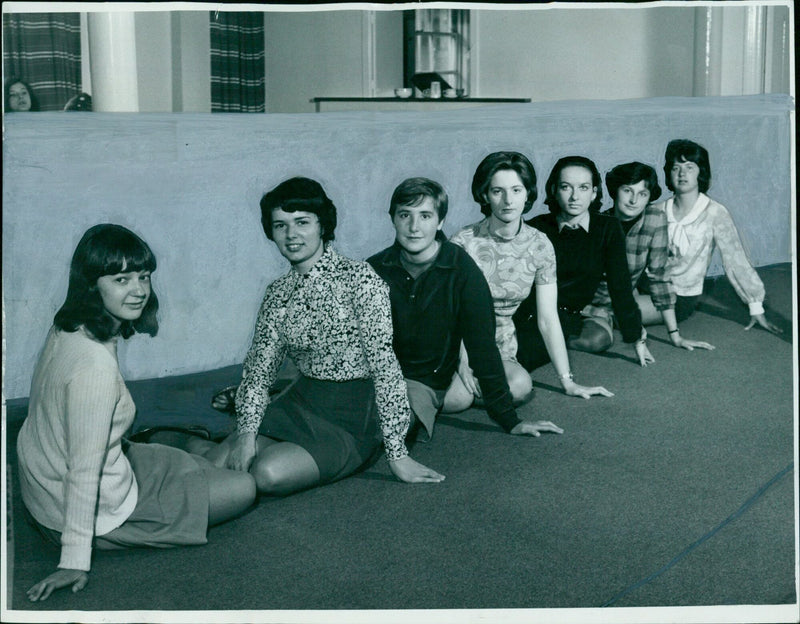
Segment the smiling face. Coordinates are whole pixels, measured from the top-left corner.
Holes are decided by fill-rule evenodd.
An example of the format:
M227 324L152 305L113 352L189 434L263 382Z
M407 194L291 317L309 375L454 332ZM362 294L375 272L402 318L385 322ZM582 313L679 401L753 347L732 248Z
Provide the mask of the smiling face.
M279 208L272 210L272 236L280 252L291 264L298 273L303 274L308 272L324 251L324 246L322 238L322 229L318 217L312 212L302 211L286 212Z
M443 224L439 219L432 197L426 197L418 206L397 206L392 220L396 231L396 240L408 258L415 262L425 262L434 256L438 249L436 241L436 233L442 228Z
M616 194L614 206L615 214L621 221L628 221L636 218L641 214L649 202L650 198L650 191L647 187L645 181L642 180L634 184L624 184L619 187Z
M106 311L117 321L117 329L122 321L135 321L140 317L151 295L150 271L127 271L124 264L121 271L117 274L100 276L97 281L97 288Z
M699 190L699 185L698 178L700 171L699 167L694 161L675 161L670 170L670 177L671 185L677 195L695 192Z
M528 196L528 192L522 180L516 171L508 169L503 169L496 172L492 177L488 186L485 198L491 210L491 219L495 221L496 225L518 223L523 213Z
M597 188L592 185L592 171L580 166L567 166L561 170L556 188L556 198L564 218L569 219L575 219L586 213L597 195Z
M12 111L23 112L29 111L31 107L31 101L29 92L25 85L21 83L14 83L9 90L9 105Z

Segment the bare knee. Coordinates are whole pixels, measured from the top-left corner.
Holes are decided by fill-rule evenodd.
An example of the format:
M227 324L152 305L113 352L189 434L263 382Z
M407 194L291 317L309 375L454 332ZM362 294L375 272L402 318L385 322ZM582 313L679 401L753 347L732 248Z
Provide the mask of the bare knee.
M270 462L266 461L255 462L251 470L258 492L269 495L285 495L292 491L290 487L291 480L284 470Z
M446 413L452 413L464 411L473 405L475 398L473 394L465 387L458 375L454 375L453 381L447 391L444 399L441 412Z
M533 393L532 382L530 376L520 365L511 370L507 368L506 373L508 383L513 402L517 405L524 403L530 400Z
M568 341L569 348L575 350L593 353L598 353L607 350L613 344L613 337L600 325L592 321L586 321L579 336L573 336Z
M258 456L250 471L254 478L258 492L268 495L277 496L284 496L312 486L318 484L320 477L319 470L313 459L304 449L300 449L305 456L293 453L275 453L265 452Z

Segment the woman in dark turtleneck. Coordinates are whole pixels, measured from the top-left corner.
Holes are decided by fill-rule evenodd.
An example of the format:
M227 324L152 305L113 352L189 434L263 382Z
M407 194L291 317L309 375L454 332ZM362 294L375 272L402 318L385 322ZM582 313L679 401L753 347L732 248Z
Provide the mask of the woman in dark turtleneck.
M611 326L581 313L591 303L601 282L606 281L613 311L625 342L633 345L637 360L643 366L655 361L646 345L647 335L642 325L640 311L633 296L625 249L625 237L619 222L616 218L598 213L602 200L601 179L596 166L590 159L580 156L570 156L559 159L546 182L546 201L551 213L537 216L526 223L545 233L552 243L556 253L559 316L569 349L593 352L605 351L611 344L614 336ZM535 293L521 305L514 317L519 342L518 359L529 370L548 361L541 334L537 331Z

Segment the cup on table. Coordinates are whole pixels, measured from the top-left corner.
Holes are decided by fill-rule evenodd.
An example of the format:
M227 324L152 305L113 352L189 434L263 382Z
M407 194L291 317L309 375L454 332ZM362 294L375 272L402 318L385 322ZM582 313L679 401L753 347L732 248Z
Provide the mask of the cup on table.
M430 97L434 99L441 97L441 83L437 81L433 81L430 85Z

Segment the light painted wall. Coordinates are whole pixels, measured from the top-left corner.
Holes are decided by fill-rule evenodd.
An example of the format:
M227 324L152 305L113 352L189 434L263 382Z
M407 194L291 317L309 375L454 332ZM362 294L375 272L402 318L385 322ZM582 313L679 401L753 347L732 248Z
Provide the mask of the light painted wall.
M712 10L718 21L711 72L715 84L698 89L693 83L702 55L705 11L691 2L656 7L633 4L618 8L566 8L541 5L519 6L511 10L473 10L473 95L485 97L528 97L535 101L586 99L622 99L670 96L747 94L746 75L748 30L748 6L718 6ZM314 96L388 96L403 82L402 10L317 10L300 12L266 11L265 20L267 112L311 112L315 109L309 101ZM139 69L140 111L210 112L209 12L199 11L145 12L136 13L136 38ZM767 92L790 93L790 34L789 6L765 6L764 88Z
M210 60L210 26L209 13L205 11L178 11L172 13L172 22L173 38L172 45L173 71L176 75L172 88L180 93L176 98L180 102L172 110L186 112L211 112Z
M172 33L170 12L135 12L135 34L138 83L139 112L156 112L173 111Z
M694 10L687 8L637 8L626 9L483 10L474 12L476 44L473 56L477 95L485 97L528 97L536 101L576 99L618 99L663 96L692 96L692 69L694 65Z
M311 112L315 109L309 100L317 96L366 96L365 31L364 14L360 11L316 11L299 13L267 12L265 16L265 41L267 112Z
M175 11L135 12L135 34L139 112L211 112L210 81L210 50L209 11ZM87 13L81 13L82 82L84 92L92 93L87 20Z
M375 62L376 84L376 96L383 97L389 97L394 95L394 88L403 87L403 11L397 10L393 11L375 11L375 24L376 58Z
M575 153L590 156L602 172L635 158L661 169L664 147L671 138L691 137L710 149L713 178L710 194L729 208L757 266L791 259L790 99L786 98L752 98L668 98L630 101L541 103L434 112L337 113L306 115L119 114L65 115L57 112L10 115L4 121L2 254L5 352L4 393L8 399L27 395L35 361L52 319L66 294L69 259L83 231L98 222L115 222L133 228L152 245L160 264L153 281L162 303L161 330L155 339L138 337L119 347L123 372L130 380L206 370L242 362L265 285L289 268L260 229L258 204L261 194L289 176L304 175L319 179L340 211L335 243L342 253L360 260L392 243L394 233L387 212L392 189L407 176L424 175L442 182L451 197L451 208L445 228L446 235L481 217L468 189L475 167L488 152L513 148L531 157L542 185L557 157ZM545 210L540 199L530 216Z

